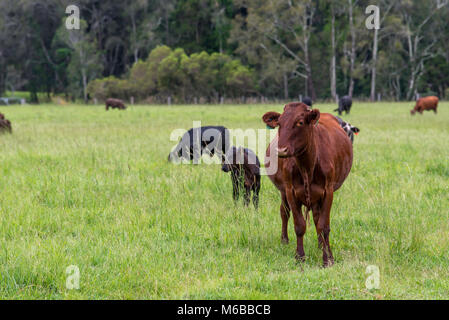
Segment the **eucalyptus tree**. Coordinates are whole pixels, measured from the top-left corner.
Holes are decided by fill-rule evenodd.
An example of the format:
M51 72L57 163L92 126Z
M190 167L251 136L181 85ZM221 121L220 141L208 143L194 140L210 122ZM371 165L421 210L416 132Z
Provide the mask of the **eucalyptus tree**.
M77 88L81 88L83 98L86 104L88 100L88 93L87 88L90 81L101 75L102 67L100 63L100 57L99 53L96 49L96 45L89 37L87 31L87 24L84 20L80 20L80 29L67 29L64 25L59 28L55 40L65 43L71 49L71 56L68 71L72 88L76 91Z

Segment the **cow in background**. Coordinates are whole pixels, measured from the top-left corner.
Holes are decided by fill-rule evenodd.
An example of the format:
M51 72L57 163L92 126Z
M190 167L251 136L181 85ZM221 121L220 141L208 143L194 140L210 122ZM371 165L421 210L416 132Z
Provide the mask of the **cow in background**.
M0 113L0 132L5 132L12 133L12 126L10 121L9 120L5 118L4 114Z
M352 98L349 96L343 96L339 101L339 105L337 109L334 110L334 112L338 111L338 114L340 115L345 111L347 115L348 114L350 113L350 110L352 106Z
M105 103L106 107L106 111L110 110L108 109L110 108L114 109L115 108L122 110L124 110L127 108L123 101L119 99L108 98Z
M335 117L340 125L347 134L351 141L352 143L354 140L354 134L357 135L360 131L360 129L356 127L351 125L351 124L346 122L340 118L336 116Z
M311 107L312 107L312 105L313 103L311 98L307 96L305 97L303 97L302 100L303 103Z
M431 111L433 110L435 114L437 113L437 109L439 100L438 97L434 96L427 96L429 97L424 97L417 100L415 107L410 111L411 115L414 115L417 111L421 114L425 111Z
M230 147L230 134L228 129L222 126L203 126L201 127L189 129L183 136L175 148L169 153L168 158L169 162L175 162L183 159L189 161L193 160L193 164L197 164L203 153L209 154L211 157L216 153L220 157L223 163L225 159L225 155Z

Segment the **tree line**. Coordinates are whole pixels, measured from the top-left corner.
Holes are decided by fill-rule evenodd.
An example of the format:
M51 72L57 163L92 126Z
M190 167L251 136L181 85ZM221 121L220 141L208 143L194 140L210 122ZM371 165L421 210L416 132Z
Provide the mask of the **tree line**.
M449 23L449 6L447 1L391 0L277 0L134 0L112 1L90 0L2 0L0 4L0 96L6 91L29 91L32 102L38 102L38 93L64 95L69 99L103 99L110 95L128 99L157 101L169 97L176 101L189 103L200 100L215 102L225 98L238 98L242 96L265 97L289 100L305 94L315 99L333 99L346 94L362 99L411 100L418 94L434 94L444 98L449 95ZM80 30L68 30L65 23L67 18L66 9L68 5L77 5L80 10ZM379 29L366 28L366 9L370 4L379 7Z

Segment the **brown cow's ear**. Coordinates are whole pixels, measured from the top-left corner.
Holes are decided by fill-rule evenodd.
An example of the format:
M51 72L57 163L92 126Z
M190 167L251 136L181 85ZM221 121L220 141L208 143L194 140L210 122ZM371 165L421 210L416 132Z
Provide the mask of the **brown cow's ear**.
M280 116L280 113L276 112L269 112L265 113L262 119L266 124L268 126L271 128L274 128L278 126L278 120Z
M320 111L317 109L312 109L306 116L306 122L309 124L315 125L318 121L320 117Z

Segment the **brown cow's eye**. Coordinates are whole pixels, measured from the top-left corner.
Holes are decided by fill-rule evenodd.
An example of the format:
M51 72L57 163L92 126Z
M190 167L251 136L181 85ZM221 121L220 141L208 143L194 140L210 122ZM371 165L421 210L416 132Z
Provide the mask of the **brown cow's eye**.
M298 127L303 125L305 123L301 120L297 122L297 125Z

